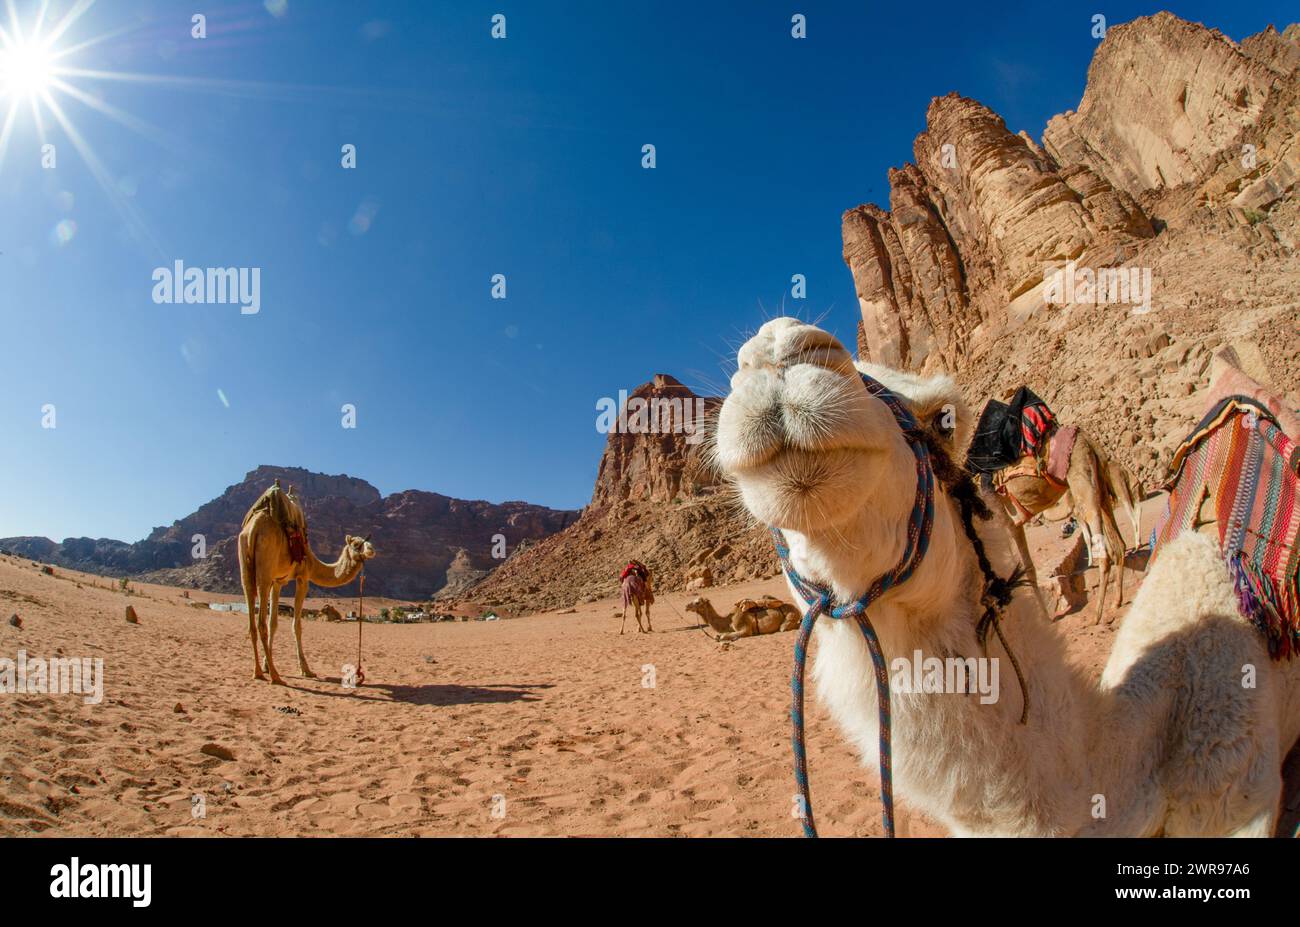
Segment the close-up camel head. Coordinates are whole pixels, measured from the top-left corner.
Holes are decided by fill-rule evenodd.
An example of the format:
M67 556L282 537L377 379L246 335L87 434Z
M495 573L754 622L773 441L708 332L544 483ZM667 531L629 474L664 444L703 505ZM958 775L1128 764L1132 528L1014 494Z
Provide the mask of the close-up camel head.
M912 411L921 427L930 431L954 454L968 442L971 418L953 382L947 377L924 378L858 363L833 335L796 319L780 318L768 322L740 349L730 391L719 413L715 457L720 469L733 480L748 511L768 525L804 533L842 531L867 515L876 520L900 509L893 521L901 523L914 501L913 454L889 406L869 393L860 375L866 373L900 396Z

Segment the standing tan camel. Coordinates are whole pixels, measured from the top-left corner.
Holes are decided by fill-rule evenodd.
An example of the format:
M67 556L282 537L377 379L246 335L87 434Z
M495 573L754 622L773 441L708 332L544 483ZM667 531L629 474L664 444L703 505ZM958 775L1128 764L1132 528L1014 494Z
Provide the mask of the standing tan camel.
M631 561L624 570L621 580L622 601L623 607L620 635L625 631L627 609L630 603L633 606L638 632L654 632L650 620L650 607L654 599L649 570L636 561ZM643 606L645 611L646 627L641 626L641 616Z
M300 674L310 678L316 676L308 667L302 648L301 623L302 606L310 583L329 588L342 586L352 581L375 552L368 539L346 535L343 551L334 563L323 563L312 552L308 543L305 517L295 498L281 490L278 479L250 508L244 519L238 542L240 574L249 614L249 634L253 649L255 679L264 679L264 669L274 684L284 685L274 665L273 646L278 620L280 591L289 581L295 584L293 626ZM265 658L264 664L259 660L258 649L259 636Z
M1037 467L1017 465L1003 471L995 481L1000 484L998 496L1011 519L1013 538L1029 577L1037 582L1024 533L1024 525L1034 517L1052 510L1075 515L1082 529L1091 562L1098 565L1100 573L1095 624L1102 622L1112 562L1118 567L1116 608L1122 606L1125 553L1125 543L1113 513L1118 506L1127 512L1134 525L1135 546L1140 546L1138 520L1140 515L1137 483L1119 463L1109 459L1080 428L1075 434L1064 487L1053 481ZM1051 438L1057 441L1058 431Z

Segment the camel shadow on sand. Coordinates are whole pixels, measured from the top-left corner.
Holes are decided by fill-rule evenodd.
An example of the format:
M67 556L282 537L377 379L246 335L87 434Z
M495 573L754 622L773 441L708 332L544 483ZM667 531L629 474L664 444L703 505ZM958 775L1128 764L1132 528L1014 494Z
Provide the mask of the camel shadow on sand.
M318 689L295 685L287 687L307 693L345 699L441 706L543 700L536 690L552 689L554 684L489 684L478 686L469 686L452 684L403 685L375 683L368 683L353 689L342 688L342 679L338 676L318 678L317 682L335 685L339 689ZM386 692L387 698L365 694L369 692Z

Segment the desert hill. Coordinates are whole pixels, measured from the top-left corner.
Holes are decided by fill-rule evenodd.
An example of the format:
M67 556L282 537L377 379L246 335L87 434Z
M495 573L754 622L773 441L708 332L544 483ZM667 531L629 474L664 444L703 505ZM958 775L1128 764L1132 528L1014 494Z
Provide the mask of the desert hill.
M145 540L132 544L106 539L72 538L59 543L46 538L0 538L0 546L25 557L68 568L229 593L240 591L235 540L248 507L277 478L283 486L294 486L305 507L313 551L324 561L336 557L346 534L369 534L380 555L366 567L366 592L403 599L426 598L445 588L459 588L483 577L503 561L493 558L493 535L504 534L507 554L518 545L556 532L574 520L577 514L522 502L493 503L455 499L432 492L410 490L383 497L373 485L356 477L315 473L299 468L259 466L218 496L170 526L155 528ZM206 557L192 557L195 534L205 536Z
M611 430L600 463L591 503L570 527L518 552L457 602L520 612L559 608L607 597L617 585L618 572L629 557L651 565L660 589L679 588L705 567L717 582L739 582L773 575L779 569L767 532L752 522L707 461L707 431L721 401L715 397L700 397L668 374L656 374L651 381L628 393L626 406L676 400L704 413L702 431L675 430L672 425L653 431Z

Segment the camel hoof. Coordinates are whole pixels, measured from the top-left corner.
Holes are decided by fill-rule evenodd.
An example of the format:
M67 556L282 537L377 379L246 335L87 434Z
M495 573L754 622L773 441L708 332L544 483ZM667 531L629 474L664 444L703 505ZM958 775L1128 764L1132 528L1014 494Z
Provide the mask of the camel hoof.
M301 667L300 670L301 675L306 678L317 678L315 673L306 667Z
M256 681L261 681L266 679L265 674L261 671L256 671L253 678Z
M285 686L287 685L281 677L277 675L271 675L271 681L274 685Z

